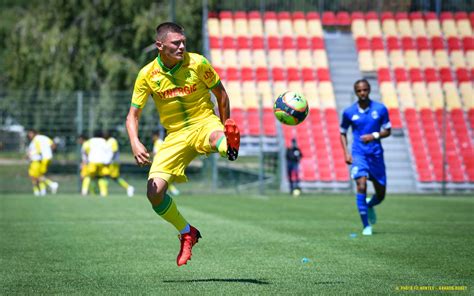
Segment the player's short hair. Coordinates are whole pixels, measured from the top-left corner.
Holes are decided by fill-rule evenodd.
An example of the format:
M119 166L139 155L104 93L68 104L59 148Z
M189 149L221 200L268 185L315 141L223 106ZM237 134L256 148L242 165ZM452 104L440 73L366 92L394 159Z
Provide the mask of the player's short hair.
M184 34L184 28L181 26L175 23L171 22L166 22L157 26L156 31L156 39L161 41L165 39L168 33L177 33L185 35Z
M354 91L356 90L356 86L360 83L366 83L368 87L370 93L371 88L370 84L367 79L360 79L356 81L353 86L354 87Z

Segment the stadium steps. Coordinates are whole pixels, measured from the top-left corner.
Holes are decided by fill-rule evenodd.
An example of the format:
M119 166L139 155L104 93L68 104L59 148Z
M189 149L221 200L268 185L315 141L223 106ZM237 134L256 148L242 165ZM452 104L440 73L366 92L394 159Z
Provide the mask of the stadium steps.
M357 54L353 37L350 33L340 33L336 34L325 34L325 41L327 49L332 80L335 92L337 109L339 114L356 100L353 90L353 83L360 78L365 77L371 85L371 97L375 100L380 100L381 97L377 80L373 73L366 73L362 74L359 69ZM408 192L416 190L415 178L409 153L408 144L402 132L395 130L392 136L383 140L383 144L385 151L385 159L387 170L388 188L388 192ZM352 142L351 135L349 135L349 141Z

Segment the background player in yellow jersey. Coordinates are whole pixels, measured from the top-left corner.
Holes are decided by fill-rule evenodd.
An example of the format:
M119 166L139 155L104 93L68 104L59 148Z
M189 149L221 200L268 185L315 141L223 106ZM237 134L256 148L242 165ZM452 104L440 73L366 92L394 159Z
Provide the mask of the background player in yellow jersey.
M153 145L153 157L155 157L159 151L163 143L163 141L160 137L160 133L159 130L155 130L153 133L152 137ZM169 185L168 183L168 190L173 196L177 196L180 193L178 189L174 184L170 183Z
M106 140L107 145L111 151L112 155L112 159L108 167L109 178L117 183L126 190L128 196L133 198L134 192L134 187L127 183L124 179L120 177L119 152L119 148L118 141L112 136L111 131L107 131L104 133L104 137Z
M82 183L82 188L81 192L83 196L88 194L91 181L97 182L98 184L100 195L104 197L108 195L108 186L106 178L108 174L108 170L107 165L110 164L112 157L112 153L107 145L106 141L102 136L102 131L95 131L93 137L84 142L82 149L87 157L87 174Z
M156 30L156 44L158 51L158 57L141 69L136 80L130 109L127 117L126 124L132 150L137 164L141 166L151 164L150 155L138 136L139 121L142 109L151 94L160 117L161 125L167 130L168 134L150 168L147 189L147 196L155 212L175 227L180 233L181 248L177 258L177 265L180 266L187 263L192 254L191 250L201 236L199 231L188 223L180 213L172 198L166 192L169 184L173 182L185 182L187 179L183 171L197 155L217 152L231 160L237 159L240 142L240 133L235 123L230 117L229 99L218 75L205 57L195 53L187 53L186 48L186 39L183 28L176 24L168 22L159 25ZM219 111L219 118L214 114L214 105L211 100L210 89L216 97Z
M27 131L27 136L30 141L28 148L28 155L30 162L30 164L28 172L33 184L33 192L35 196L42 196L46 195L46 187L50 188L53 194L57 193L59 185L58 183L51 180L46 177L53 155L53 151L55 148L55 144L49 137L39 134L34 128Z

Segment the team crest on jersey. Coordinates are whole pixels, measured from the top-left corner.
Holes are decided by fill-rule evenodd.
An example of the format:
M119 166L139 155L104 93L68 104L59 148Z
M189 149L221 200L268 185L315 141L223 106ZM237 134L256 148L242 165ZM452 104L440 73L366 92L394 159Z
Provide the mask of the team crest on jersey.
M371 112L371 115L373 119L377 119L379 116L377 112L377 110L376 112L375 110Z
M358 120L360 117L356 114L354 114L351 119L353 121Z

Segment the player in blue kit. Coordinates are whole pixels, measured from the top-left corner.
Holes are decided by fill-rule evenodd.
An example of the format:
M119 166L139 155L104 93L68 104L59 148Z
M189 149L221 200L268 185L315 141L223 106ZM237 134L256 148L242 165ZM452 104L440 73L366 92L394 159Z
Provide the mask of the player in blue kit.
M354 91L359 100L344 110L340 127L340 137L345 156L346 163L352 165L351 170L351 177L355 180L357 188L356 202L363 226L363 235L372 235L372 229L371 224L376 224L376 216L373 207L381 203L385 199L386 185L386 177L383 150L381 143L381 139L390 136L391 132L391 125L387 108L381 103L374 101L369 98L370 90L370 84L366 79L358 80L354 83ZM367 184L367 179L372 180L376 194L367 202L366 198ZM348 152L346 135L349 127L352 127L353 139L352 150L352 154Z

